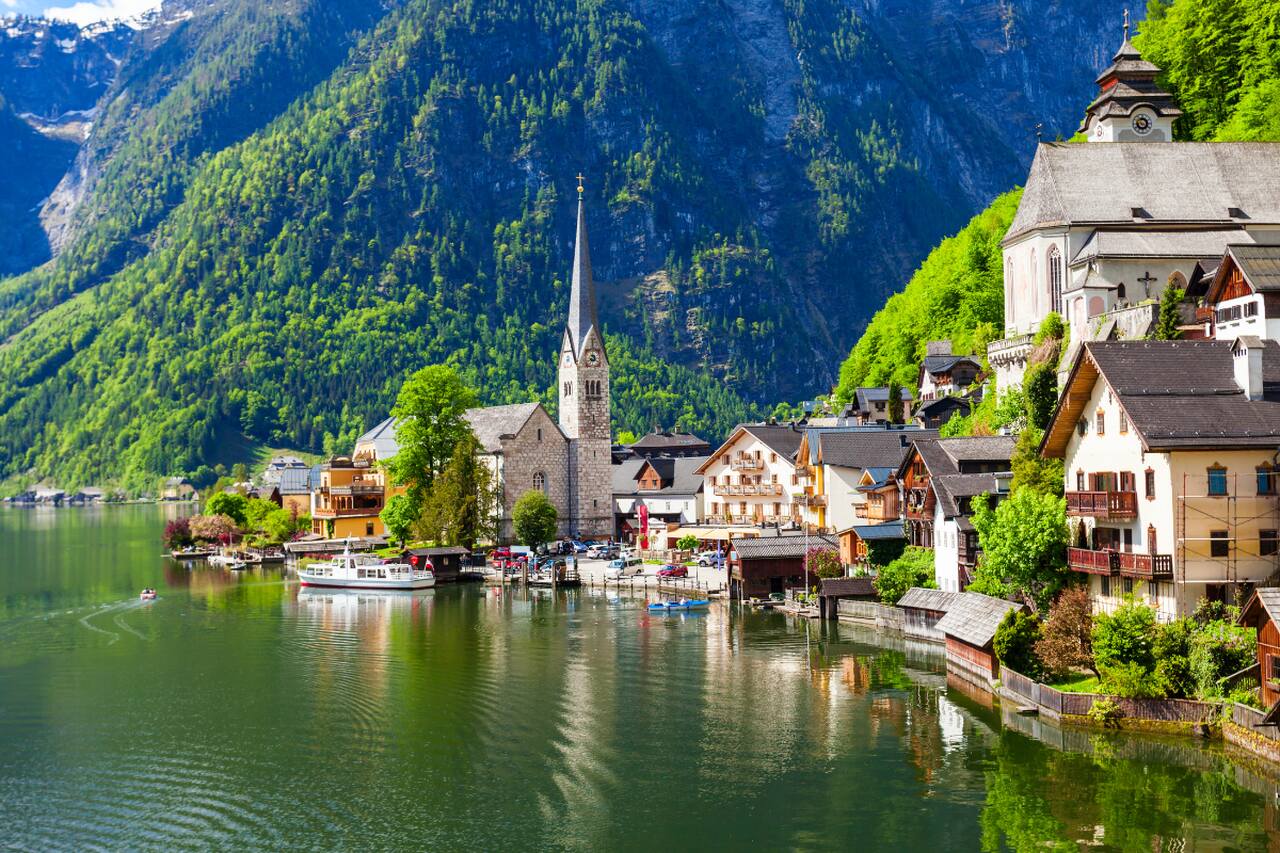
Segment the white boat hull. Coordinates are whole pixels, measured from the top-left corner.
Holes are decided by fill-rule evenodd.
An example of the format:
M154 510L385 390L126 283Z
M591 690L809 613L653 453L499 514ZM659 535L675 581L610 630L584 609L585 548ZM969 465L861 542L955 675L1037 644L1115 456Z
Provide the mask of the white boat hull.
M298 575L303 587L360 589L373 590L418 590L430 588L435 585L434 575L428 573L425 577L420 575L410 578L367 578L351 579L328 576L318 576L299 570Z

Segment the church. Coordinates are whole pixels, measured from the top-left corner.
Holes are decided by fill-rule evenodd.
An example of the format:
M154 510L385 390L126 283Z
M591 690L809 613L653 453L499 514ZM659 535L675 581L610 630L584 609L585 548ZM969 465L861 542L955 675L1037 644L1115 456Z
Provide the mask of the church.
M1086 143L1039 143L1013 222L1003 239L1005 338L989 345L988 360L996 373L998 393L1021 383L1034 334L1050 311L1060 314L1069 327L1073 347L1089 340L1144 338L1155 323L1161 295L1168 284L1184 289L1199 270L1216 268L1229 246L1280 245L1280 143L1173 142L1173 122L1182 114L1173 96L1158 85L1159 68L1143 58L1130 40L1127 20L1123 41L1111 64L1096 78L1100 93L1088 107L1079 131Z
M465 413L499 487L497 512L499 542L514 542L512 512L517 499L530 490L542 491L557 509L560 536L608 539L613 535L613 502L611 468L610 368L597 311L596 291L592 272L582 183L578 187L577 221L568 316L557 355L558 375L558 418L554 420L541 404L535 402L470 409ZM388 418L357 439L351 460L373 468L398 452L394 419Z

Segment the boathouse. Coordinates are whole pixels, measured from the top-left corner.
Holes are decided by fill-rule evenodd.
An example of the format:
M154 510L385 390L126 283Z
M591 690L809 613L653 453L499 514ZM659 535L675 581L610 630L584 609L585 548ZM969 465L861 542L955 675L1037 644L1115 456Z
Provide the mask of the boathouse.
M775 593L782 594L789 588L796 588L805 586L805 559L807 551L817 548L837 550L837 541L830 536L816 535L787 534L747 539L732 539L729 543L730 549L728 561L730 590L732 595L740 598L765 597ZM819 580L815 574L809 572L808 583L810 587L818 585Z
M1280 588L1266 587L1256 589L1248 600L1241 612L1239 622L1243 625L1255 628L1257 632L1257 651L1258 679L1261 685L1260 699L1264 707L1272 710L1267 719L1274 720L1277 703L1280 699L1280 626L1276 623L1280 616Z
M903 633L906 637L941 643L945 642L945 637L938 627L938 622L945 616L961 593L936 589L912 587L898 600L897 605L903 612Z
M971 592L956 593L946 613L936 622L936 630L944 635L948 668L960 675L985 685L999 675L999 665L993 649L993 640L998 627L1007 612L1022 608L1020 604Z
M428 559L431 563L437 583L458 581L464 560L470 553L459 545L450 547L431 547L407 549L403 557L417 568Z
M834 620L838 618L839 600L862 601L876 601L878 597L872 577L868 576L829 578L820 580L819 605L821 618Z

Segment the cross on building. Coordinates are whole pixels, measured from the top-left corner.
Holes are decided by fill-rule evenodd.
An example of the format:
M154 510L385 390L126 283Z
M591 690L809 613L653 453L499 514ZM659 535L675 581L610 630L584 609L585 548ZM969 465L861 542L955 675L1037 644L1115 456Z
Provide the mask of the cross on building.
M1145 286L1144 287L1149 293L1150 286L1153 282L1157 281L1156 277L1152 276L1149 270L1145 270L1143 276L1136 279Z

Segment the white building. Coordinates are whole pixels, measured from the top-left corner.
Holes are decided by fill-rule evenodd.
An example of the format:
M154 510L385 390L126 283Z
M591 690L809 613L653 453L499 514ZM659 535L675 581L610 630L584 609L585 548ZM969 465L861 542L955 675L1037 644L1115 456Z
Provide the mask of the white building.
M650 540L661 539L657 534L671 524L697 525L705 518L704 503L705 480L698 470L709 457L653 457L629 459L613 466L613 492L616 539L624 542L639 532L641 505L645 507L648 516Z
M803 437L803 430L795 425L745 424L737 427L732 434L696 471L703 476L707 521L714 524L783 525L799 524L800 506L798 500L806 492L797 471L794 458Z
M1148 598L1163 621L1192 612L1201 598L1232 602L1280 571L1277 543L1280 515L1277 487L1280 462L1280 345L1247 335L1234 341L1087 342L1073 361L1068 383L1042 445L1044 455L1064 458L1068 513L1073 541L1067 557L1070 568L1087 574L1096 610L1113 610L1129 592Z
M988 361L996 373L998 393L1021 382L1033 335L1050 312L1058 312L1069 325L1072 342L1143 337L1155 321L1158 299L1169 282L1184 288L1199 258L1220 257L1229 245L1280 244L1280 143L1209 143L1171 142L1171 122L1180 113L1171 96L1156 85L1157 67L1143 60L1126 37L1112 64L1098 79L1101 94L1089 107L1082 130L1088 134L1089 144L1043 143L1038 146L1016 215L1003 241L1005 338L988 346Z
M1280 342L1280 246L1230 245L1210 285L1206 300L1213 308L1211 336L1225 341L1248 335Z

